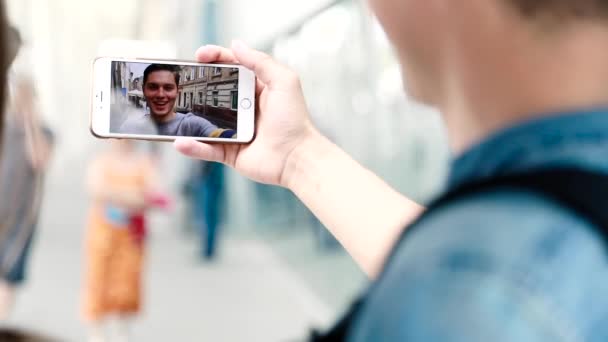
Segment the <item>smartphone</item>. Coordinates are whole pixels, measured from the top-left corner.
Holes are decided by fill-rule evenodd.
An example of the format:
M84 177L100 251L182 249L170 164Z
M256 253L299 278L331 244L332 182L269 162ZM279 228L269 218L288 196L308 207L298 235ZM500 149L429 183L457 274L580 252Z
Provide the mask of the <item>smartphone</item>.
M230 143L247 143L253 140L255 129L255 91L256 81L254 73L243 66L231 64L206 64L168 60L133 59L102 57L96 59L93 64L92 102L90 122L91 133L98 138L109 138L171 141L178 137L188 137L207 142Z

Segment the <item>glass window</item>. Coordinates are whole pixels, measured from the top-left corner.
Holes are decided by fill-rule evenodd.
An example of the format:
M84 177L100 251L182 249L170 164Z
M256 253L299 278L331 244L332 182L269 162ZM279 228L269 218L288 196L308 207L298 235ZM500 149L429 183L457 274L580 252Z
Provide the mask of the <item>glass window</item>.
M218 107L219 105L219 91L213 91L213 105L214 107Z
M238 92L236 91L232 91L231 94L231 109L236 110L238 109Z
M198 93L199 97L199 104L201 104L202 106L203 102L203 92L200 92Z

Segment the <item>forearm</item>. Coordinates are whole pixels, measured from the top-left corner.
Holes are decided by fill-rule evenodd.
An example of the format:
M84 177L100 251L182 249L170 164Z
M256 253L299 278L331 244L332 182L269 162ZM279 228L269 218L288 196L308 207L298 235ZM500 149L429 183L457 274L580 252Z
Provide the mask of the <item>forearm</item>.
M285 167L285 185L294 192L338 239L364 271L371 277L376 276L400 232L425 209L394 190L374 174L360 165L343 151L324 137L315 133L315 137L308 140L293 151Z

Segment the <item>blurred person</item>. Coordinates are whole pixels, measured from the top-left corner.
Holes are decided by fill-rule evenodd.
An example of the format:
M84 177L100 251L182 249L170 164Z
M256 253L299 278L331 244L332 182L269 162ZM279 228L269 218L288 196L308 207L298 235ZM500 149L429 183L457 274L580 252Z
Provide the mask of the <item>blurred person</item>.
M297 74L266 55L235 42L231 50L215 46L204 46L196 53L200 62L238 62L255 71L258 78L257 138L251 144L234 146L205 144L189 139L177 139L175 148L192 157L224 163L256 181L283 186L294 192L341 242L372 280L371 287L328 334L313 336L317 341L608 341L608 262L608 220L605 207L608 197L608 0L369 0L395 49L410 96L441 109L454 157L444 193L425 209L392 189L320 134L311 122Z
M127 140L113 140L109 148L94 159L90 165L87 183L93 201L88 222L88 231L86 243L87 261L84 295L84 317L91 326L90 341L114 341L114 339L107 340L108 334L107 321L114 319L116 324L115 341L128 341L129 326L132 320L139 314L141 306L142 277L145 249L146 226L145 212L157 203L158 184L153 163L147 155L138 151L133 141Z
M4 1L0 1L0 154L0 169L9 162L2 159L5 146L4 139L11 130L5 126L5 113L10 111L4 110L7 98L7 80L10 66L16 57L21 46L21 38L19 32L13 27L8 24L5 8ZM46 342L54 341L54 339L18 329L6 327L0 329L0 341ZM29 101L33 92L26 80L23 85L26 91L22 93L23 97L19 97L32 109L36 107ZM4 241L5 236L11 226L3 217L0 223L0 233ZM37 112L31 111L29 116L20 122L29 122L28 128L32 129L37 122L31 119L36 118ZM44 160L49 160L43 155L38 155L42 158L36 160L42 162L38 165L42 166ZM20 194L15 194L10 200L19 199ZM35 152L40 150L30 148L29 152ZM22 103L19 101L13 101L13 106L17 103ZM10 119L17 121L15 117ZM0 191L4 191L4 188L0 188ZM19 90L23 89L20 85Z
M7 98L7 78L10 66L13 62L18 53L21 43L21 39L17 30L9 25L6 14L4 2L0 0L0 88L0 153L2 153L4 142L4 138L7 130L5 126L5 106ZM3 217L0 223L0 234L5 237L11 225ZM0 157L0 166L7 164Z
M176 112L176 103L180 81L179 69L177 66L161 64L152 64L144 70L143 83L143 91L150 113L131 119L127 119L120 129L123 134L144 134L149 133L150 121L154 122L158 135L175 136L202 137L214 137L229 138L235 135L235 130L219 128L207 120L192 113L185 114Z
M10 81L11 94L0 156L0 197L8 200L0 202L0 221L3 229L0 233L0 319L6 319L13 305L16 289L25 282L28 262L31 254L32 241L36 231L43 193L43 180L50 158L53 142L53 134L49 128L41 119L33 80L23 72L16 71ZM17 30L14 36L19 37Z
M197 217L199 238L200 238L200 257L204 260L211 260L215 258L216 254L218 231L220 225L221 225L225 208L225 190L224 183L225 174L224 165L219 163L199 161L198 177L194 180L194 187L193 192L195 204L194 213Z
M4 119L7 88L7 82L8 72L11 65L16 57L21 46L21 38L18 31L14 27L10 26L7 17L6 9L3 1L0 0L0 83L0 143L1 145L4 128Z
M183 227L183 232L187 234L198 233L197 218L194 214L198 214L195 209L195 184L198 178L197 176L199 172L199 165L198 160L190 160L187 166L184 170L182 183L180 185L180 195L182 196L184 205L182 206L180 227Z

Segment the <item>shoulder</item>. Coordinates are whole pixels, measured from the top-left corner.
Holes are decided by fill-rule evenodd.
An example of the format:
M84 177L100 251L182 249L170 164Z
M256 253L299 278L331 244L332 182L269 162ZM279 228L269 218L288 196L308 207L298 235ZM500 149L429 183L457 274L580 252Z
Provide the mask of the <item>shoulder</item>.
M145 175L149 175L155 168L155 165L150 155L143 153L139 153L136 158L137 158L137 164L139 168Z
M581 317L589 317L581 308L589 301L601 300L603 308L608 306L605 289L597 285L608 282L605 247L588 223L571 212L539 195L514 191L497 191L476 195L451 204L432 213L398 246L383 275L376 285L361 316L356 336L384 340L492 340L501 341L529 339L536 340L558 340L564 334L576 334L580 332L562 331L565 327L574 329L582 326ZM504 322L508 322L513 329L504 329ZM510 335L515 331L524 335Z
M206 119L195 115L191 113L187 113L183 122L187 128L188 126L188 135L199 136L203 136L207 137L212 135L212 134L217 128L215 125Z
M532 192L513 190L496 190L473 195L455 201L437 209L428 215L412 235L413 239L425 240L425 237L439 233L457 233L459 239L471 242L481 239L497 243L506 239L514 243L525 243L530 237L559 229L590 236L594 234L588 232L592 230L588 223L575 212L541 195Z
M88 169L90 173L97 173L101 172L106 169L106 165L110 165L109 164L112 160L112 158L108 152L105 151L100 153L91 159L90 160L88 164Z
M192 124L199 125L211 125L211 122L206 119L196 115L192 113L189 113L185 114L181 114L184 115L184 121Z
M121 126L121 128L130 127L136 126L141 124L144 122L151 120L151 117L150 117L146 115L137 115L135 116L131 116L126 119Z
M151 116L148 114L137 114L135 115L131 115L126 119L124 123L132 123L147 120L151 120Z
M176 112L175 119L180 120L184 120L189 116L187 115L191 113L186 114L178 112Z
M425 254L440 258L450 258L454 252L463 250L495 263L508 263L514 267L526 269L525 260L538 255L547 255L546 263L577 253L580 248L584 248L586 252L597 256L602 254L606 247L593 226L573 211L537 193L513 190L499 190L473 195L446 205L432 212L421 222L415 228L399 248L400 258L407 260L412 257L420 257Z

